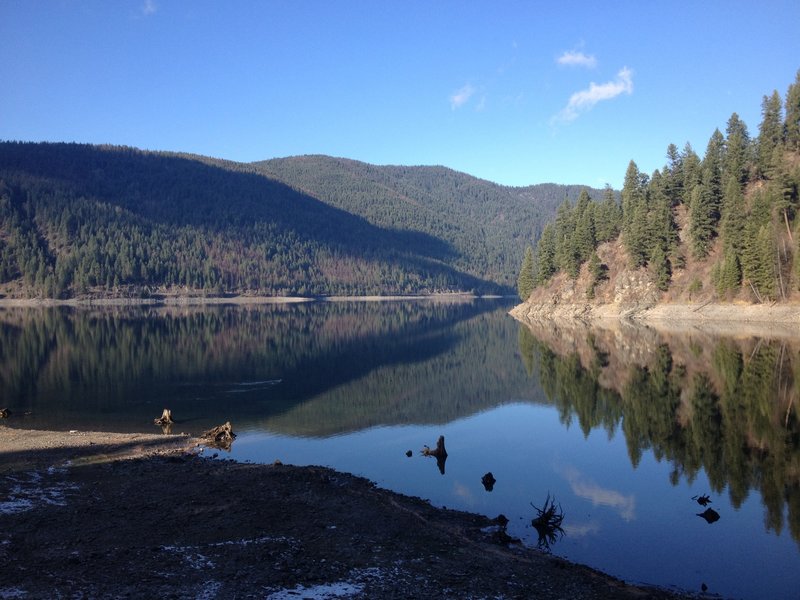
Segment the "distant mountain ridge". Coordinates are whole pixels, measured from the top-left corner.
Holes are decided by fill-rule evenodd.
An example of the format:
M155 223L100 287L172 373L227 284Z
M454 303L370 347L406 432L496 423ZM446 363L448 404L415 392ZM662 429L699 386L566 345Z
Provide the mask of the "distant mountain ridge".
M62 298L89 295L205 294L312 295L414 294L459 291L506 294L512 289L525 245L535 242L543 224L553 216L557 205L583 187L547 185L511 189L441 167L385 167L324 156L310 156L242 163L186 154L141 151L135 148L76 144L0 142L0 295Z

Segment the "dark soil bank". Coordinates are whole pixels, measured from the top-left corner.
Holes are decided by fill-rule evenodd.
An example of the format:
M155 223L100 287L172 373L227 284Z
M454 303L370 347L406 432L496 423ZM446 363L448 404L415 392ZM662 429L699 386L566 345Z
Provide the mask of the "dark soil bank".
M323 468L241 464L198 457L187 437L166 447L137 440L124 457L117 446L83 440L82 446L69 445L68 434L50 433L64 443L24 450L9 448L8 440L20 436L19 430L0 429L0 598L539 598L675 598L666 591L629 586L598 572L529 549L503 543L497 526L485 517L431 507L429 503L376 488L367 480Z

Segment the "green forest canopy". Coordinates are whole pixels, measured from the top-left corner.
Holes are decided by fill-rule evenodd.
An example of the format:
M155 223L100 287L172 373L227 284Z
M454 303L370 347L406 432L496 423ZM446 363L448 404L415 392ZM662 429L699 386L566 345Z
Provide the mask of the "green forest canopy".
M0 293L17 296L68 297L91 295L206 294L313 295L413 294L458 291L505 293L512 288L526 238L535 237L564 197L576 197L580 187L548 184L512 189L440 167L380 167L320 155L244 164L190 155L148 152L126 147L0 142Z
M794 83L790 85L783 102L777 90L762 99L762 118L756 138L751 137L746 126L736 113L730 116L724 134L715 128L701 159L688 142L681 151L672 143L667 149L667 164L649 176L641 172L632 160L626 171L619 207L606 195L596 200L583 193L575 203L566 202L559 206L555 220L545 226L534 251L524 260L518 279L518 292L526 300L535 287L545 285L558 271L576 279L582 264L588 262L591 278L590 297L604 274L595 251L602 242L621 239L631 268L648 268L660 290L668 291L674 270L684 268L688 261L700 262L715 259L712 275L715 297L726 300L740 295L757 301L784 300L800 285L800 260L795 260L800 240L797 217L800 185L800 70Z

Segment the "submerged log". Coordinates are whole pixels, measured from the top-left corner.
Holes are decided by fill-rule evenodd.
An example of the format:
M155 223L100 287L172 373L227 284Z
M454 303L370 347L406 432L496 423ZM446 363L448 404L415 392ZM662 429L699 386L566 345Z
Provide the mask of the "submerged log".
M224 450L230 450L232 444L236 436L232 429L232 426L230 422L226 422L225 424L218 426L203 433L201 437L206 440L209 445Z

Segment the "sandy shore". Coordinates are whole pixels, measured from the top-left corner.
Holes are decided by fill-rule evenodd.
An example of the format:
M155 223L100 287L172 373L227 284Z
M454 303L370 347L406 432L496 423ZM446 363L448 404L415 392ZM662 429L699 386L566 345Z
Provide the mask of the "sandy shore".
M591 569L555 558L509 541L499 525L487 517L432 507L428 502L379 489L366 480L325 468L243 464L201 456L196 438L176 436L16 430L0 424L0 598L111 597L232 598L553 598L678 598L664 590L629 585Z

